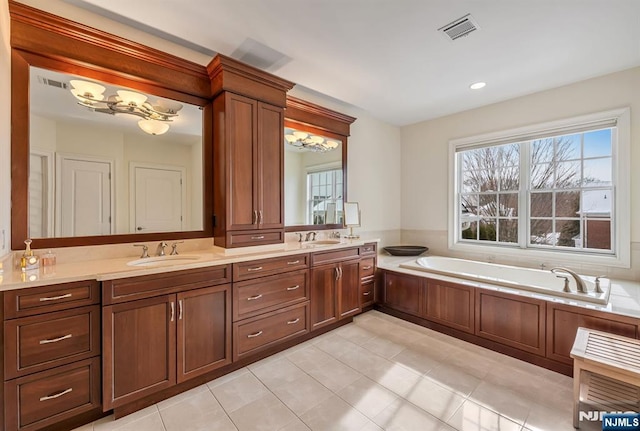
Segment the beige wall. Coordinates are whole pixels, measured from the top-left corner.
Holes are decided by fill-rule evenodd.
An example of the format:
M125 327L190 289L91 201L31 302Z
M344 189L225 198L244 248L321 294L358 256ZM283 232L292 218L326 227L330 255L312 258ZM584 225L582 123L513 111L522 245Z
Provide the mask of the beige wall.
M640 241L640 170L633 168L640 166L640 67L588 80L436 119L415 124L402 128L402 173L401 177L403 242L425 242L439 253L447 254L448 200L447 184L451 169L448 159L448 142L453 139L471 136L623 107L631 107L631 209L632 271L618 271L627 278L635 278L640 267L637 249Z
M9 252L10 248L10 132L11 128L10 115L10 83L10 44L8 2L7 0L0 0L0 96L0 140L0 259Z

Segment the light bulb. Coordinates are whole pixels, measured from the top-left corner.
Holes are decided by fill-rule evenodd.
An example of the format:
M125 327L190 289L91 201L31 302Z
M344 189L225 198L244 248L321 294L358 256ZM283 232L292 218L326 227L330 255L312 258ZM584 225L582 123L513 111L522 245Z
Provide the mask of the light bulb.
M124 90L118 90L117 93L122 102L127 105L142 106L148 97L143 94L132 91Z
M71 80L70 83L74 88L70 90L73 95L84 104L91 104L91 100L103 100L104 96L103 94L107 89L103 86L93 82L81 80Z

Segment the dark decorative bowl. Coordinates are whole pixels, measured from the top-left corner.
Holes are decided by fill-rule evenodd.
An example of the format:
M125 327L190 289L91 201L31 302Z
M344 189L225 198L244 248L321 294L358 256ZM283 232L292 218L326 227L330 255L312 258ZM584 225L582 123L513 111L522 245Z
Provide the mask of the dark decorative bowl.
M388 246L383 249L388 253L395 256L417 256L427 251L428 251L428 247L422 246Z

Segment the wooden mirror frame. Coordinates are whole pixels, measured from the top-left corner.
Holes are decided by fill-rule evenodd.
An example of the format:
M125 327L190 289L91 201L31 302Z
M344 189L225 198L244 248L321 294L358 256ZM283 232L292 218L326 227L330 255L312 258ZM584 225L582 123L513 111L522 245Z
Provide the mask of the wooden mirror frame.
M11 77L11 245L14 250L22 249L28 234L29 119L29 66L35 66L99 80L203 107L203 230L194 231L53 238L35 238L32 245L35 249L60 247L209 237L213 237L212 176L212 119L211 84L205 67L160 51L10 0L9 7L11 22L11 50L12 54Z
M285 127L291 127L317 134L322 134L328 137L341 140L342 144L343 197L343 202L347 201L347 139L350 134L350 125L357 119L355 118L291 96L287 96L287 100L285 112ZM301 225L285 226L285 232L291 232L317 230L342 229L345 227L341 224L318 224L316 225Z

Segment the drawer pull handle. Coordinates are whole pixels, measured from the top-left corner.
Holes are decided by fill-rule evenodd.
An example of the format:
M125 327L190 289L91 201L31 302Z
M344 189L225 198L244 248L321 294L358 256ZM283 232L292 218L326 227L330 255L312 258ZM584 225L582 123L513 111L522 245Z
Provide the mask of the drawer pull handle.
M182 299L178 301L179 311L179 320L182 320L183 316L183 301Z
M297 261L287 262L288 265L294 265L300 263L300 260L295 260Z
M296 318L296 319L289 321L287 321L287 325L295 324L299 322L300 320L300 318Z
M363 296L367 296L370 295L371 291L366 291L368 292L363 292Z
M73 389L72 388L68 388L68 389L62 391L51 395L45 396L40 398L39 401L45 401L58 398L62 396L71 392L72 392Z
M66 293L68 294L59 295L61 296L47 297L39 298L39 300L40 302L51 301L68 298L72 297L72 294L70 293Z
M253 334L249 334L248 333L247 338L254 338L260 336L263 332L264 331L259 331Z
M247 271L258 271L263 269L263 267L259 266L261 267L248 268Z
M368 270L372 268L372 266L367 266L363 267L363 270Z
M262 298L263 295L262 294L258 294L258 295L251 296L247 298L248 301L252 300L256 300Z
M252 236L251 239L254 240L260 240L265 238L264 234L259 236Z
M297 289L301 286L299 285L294 285L296 286L287 287L286 290L288 291L292 291Z
M174 321L175 313L175 308L173 300L171 303L170 301L170 309L171 313L170 320L172 322Z
M52 343L55 343L63 340L68 339L72 337L72 334L68 334L57 338L51 339L40 340L39 343L41 345Z

